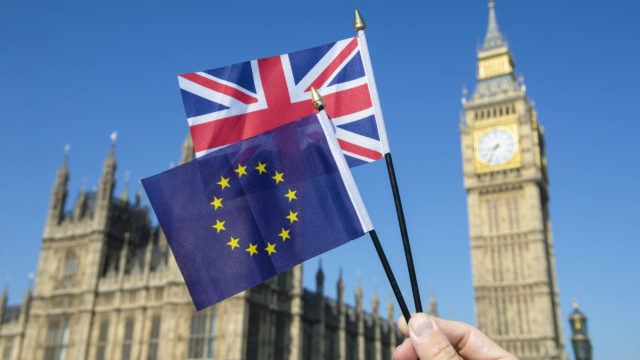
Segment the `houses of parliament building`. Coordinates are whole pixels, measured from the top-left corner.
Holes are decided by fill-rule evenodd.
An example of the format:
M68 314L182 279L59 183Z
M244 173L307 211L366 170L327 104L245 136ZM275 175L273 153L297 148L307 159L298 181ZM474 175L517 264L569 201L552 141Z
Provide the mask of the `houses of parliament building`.
M355 307L347 304L342 274L335 285L337 299L326 297L323 269L317 269L315 290L303 288L302 265L197 313L161 229L153 225L148 209L141 205L141 194L115 193L116 156L114 143L104 163L99 183L93 191L81 189L73 206L67 206L69 172L67 155L57 173L49 204L34 287L28 290L20 305L9 305L6 290L0 296L0 360L36 359L41 360L88 359L104 360L157 359L273 359L306 360L389 359L401 337L396 329L393 304L389 302L383 319L377 295L371 297L371 312L364 311L361 287L355 291ZM523 83L516 77L513 57L497 23L494 2L489 2L489 22L485 40L478 52L477 84L473 92L463 98L463 114L460 126L464 183L467 196L473 279L478 327L522 360L561 360L567 358L563 340L549 210L548 180L543 131ZM576 360L591 360L591 347L586 329L586 317L576 308L570 318ZM181 163L193 160L193 147L188 137L183 144ZM433 298L429 310L437 312Z
M152 225L148 209L141 206L139 193L131 200L126 190L114 197L116 159L113 146L104 164L96 191L81 190L71 211L65 211L69 171L66 157L56 176L48 211L34 289L26 294L20 306L7 306L6 292L0 299L0 360L27 359L86 359L109 360L154 359L388 359L400 338L394 323L393 304L388 304L385 321L379 314L379 299L373 295L370 314L363 310L363 293L360 287L355 291L355 307L346 304L343 278L337 280L337 300L324 296L325 281L322 269L317 269L315 290L304 289L302 282L302 266L298 266L252 289L245 291L200 312L196 311L161 229ZM194 155L191 141L188 137L183 144L182 162L190 161Z

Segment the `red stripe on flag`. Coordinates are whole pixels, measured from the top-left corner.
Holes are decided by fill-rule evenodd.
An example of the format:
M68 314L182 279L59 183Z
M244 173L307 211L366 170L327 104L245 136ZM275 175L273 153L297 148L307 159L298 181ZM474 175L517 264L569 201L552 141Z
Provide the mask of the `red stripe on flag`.
M190 128L195 151L198 152L237 142L263 133L296 120L306 115L312 114L315 110L311 101L297 103L292 105L284 112L267 109L230 117L206 123L195 125Z
M287 107L291 106L291 101L288 88L285 77L281 57L279 56L275 56L273 57L265 58L258 60L258 66L264 92L268 108L273 109L279 109L286 110Z
M227 95L232 97L245 104L250 104L258 102L258 98L248 95L237 89L208 78L202 76L195 73L188 73L180 76L195 83L207 88Z
M316 88L316 89L320 89L324 84L336 70L348 57L358 45L357 38L353 38L347 45L333 60L325 69L312 83L305 91L309 91L312 86Z
M367 84L363 84L348 90L342 90L338 92L325 95L321 94L325 103L325 108L329 117L332 118L337 118L370 108L372 104L371 98Z
M368 158L372 160L376 160L381 159L383 155L379 152L349 142L338 138L338 142L341 148L346 151Z
M190 130L192 137L195 151L198 152L237 142L263 133L296 120L304 116L312 114L315 110L311 101L303 101L286 106L274 98L273 100L278 106L230 117L191 126ZM372 107L367 84L354 88L323 96L327 105L327 110L330 117L339 117ZM288 98L288 93L279 95Z

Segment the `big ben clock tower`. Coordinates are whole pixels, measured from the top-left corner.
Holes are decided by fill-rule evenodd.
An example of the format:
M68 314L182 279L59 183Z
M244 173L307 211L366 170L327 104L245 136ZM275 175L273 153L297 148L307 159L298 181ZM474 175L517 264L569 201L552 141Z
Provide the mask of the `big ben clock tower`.
M522 359L565 359L560 318L554 253L548 205L548 182L543 129L539 122L532 102L527 98L525 86L515 75L515 63L507 42L499 30L495 13L495 3L491 0L489 4L489 24L482 47L478 50L477 84L472 94L463 98L464 113L461 126L464 184L467 194L470 240L477 322L480 328L504 347Z

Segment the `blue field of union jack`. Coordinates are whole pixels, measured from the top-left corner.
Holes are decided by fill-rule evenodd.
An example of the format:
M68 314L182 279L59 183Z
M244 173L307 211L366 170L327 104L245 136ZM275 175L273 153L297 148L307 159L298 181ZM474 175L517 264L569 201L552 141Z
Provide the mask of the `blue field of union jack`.
M271 130L314 112L310 91L311 87L315 87L323 97L328 115L336 125L336 136L350 166L355 166L380 159L388 150L384 125L373 83L370 61L362 50L365 44L357 36L312 48L287 54L239 63L215 69L179 75L179 84L197 158L218 148Z

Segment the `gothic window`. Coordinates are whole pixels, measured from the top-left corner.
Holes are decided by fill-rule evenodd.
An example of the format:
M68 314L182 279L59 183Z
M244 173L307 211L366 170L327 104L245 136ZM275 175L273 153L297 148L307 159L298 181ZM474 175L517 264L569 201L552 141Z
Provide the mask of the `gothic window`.
M215 329L215 312L213 308L208 310L194 313L191 319L191 326L189 342L188 359L214 359Z
M132 345L133 343L134 321L133 317L128 317L125 322L124 336L123 337L121 352L121 360L129 360L131 356Z
M276 321L274 345L274 359L286 359L286 349L287 345L286 343L287 333L287 328L289 323L287 315L282 313L276 313Z
M5 360L11 360L12 358L12 342L11 344L12 339L9 339L9 343L8 341L5 346L2 355L3 353L2 359Z
M485 201L485 204L487 212L487 216L488 230L489 234L494 234L499 231L498 212L497 201L492 199Z
M303 326L303 338L302 359L311 359L313 354L313 343L314 339L313 332L313 324L304 321Z
M514 230L513 208L512 200L513 199L509 198L507 200L506 206L507 205L508 220L509 228L510 230Z
M338 344L337 333L335 328L327 328L325 334L326 338L325 343L325 359L329 360L338 358Z
M160 324L161 318L159 314L153 315L152 322L149 337L149 344L148 357L147 355L148 360L156 360L158 352L158 344L160 329Z
M382 347L382 359L390 359L391 357L391 352L389 346L386 344L385 343Z
M109 324L109 320L105 319L100 322L98 338L96 352L96 360L105 360L107 342L108 336Z
M495 201L492 201L492 214L494 226L494 230L496 234L500 231L499 212L498 214L499 209L497 200L493 200Z
M519 211L518 205L519 205L518 201L516 197L511 197L507 199L509 227L510 230L518 230L520 226Z
M66 352L68 344L69 334L69 327L66 319L55 319L50 321L48 327L45 341L44 360L64 360L66 357Z
M355 334L349 333L347 333L346 340L346 345L347 359L357 359L358 353L357 339Z
M371 339L366 339L365 342L365 359L375 359L375 342Z
M515 229L519 229L520 227L520 222L519 205L519 201L516 199L518 198L513 198L513 207L512 205L513 211L514 225Z
M251 304L249 312L249 322L247 348L247 360L253 360L258 359L259 343L260 325L261 321L260 317L261 313L260 309L256 304Z
M61 280L63 284L68 284L73 281L75 274L77 270L77 258L74 252L69 251L65 256L63 264Z

